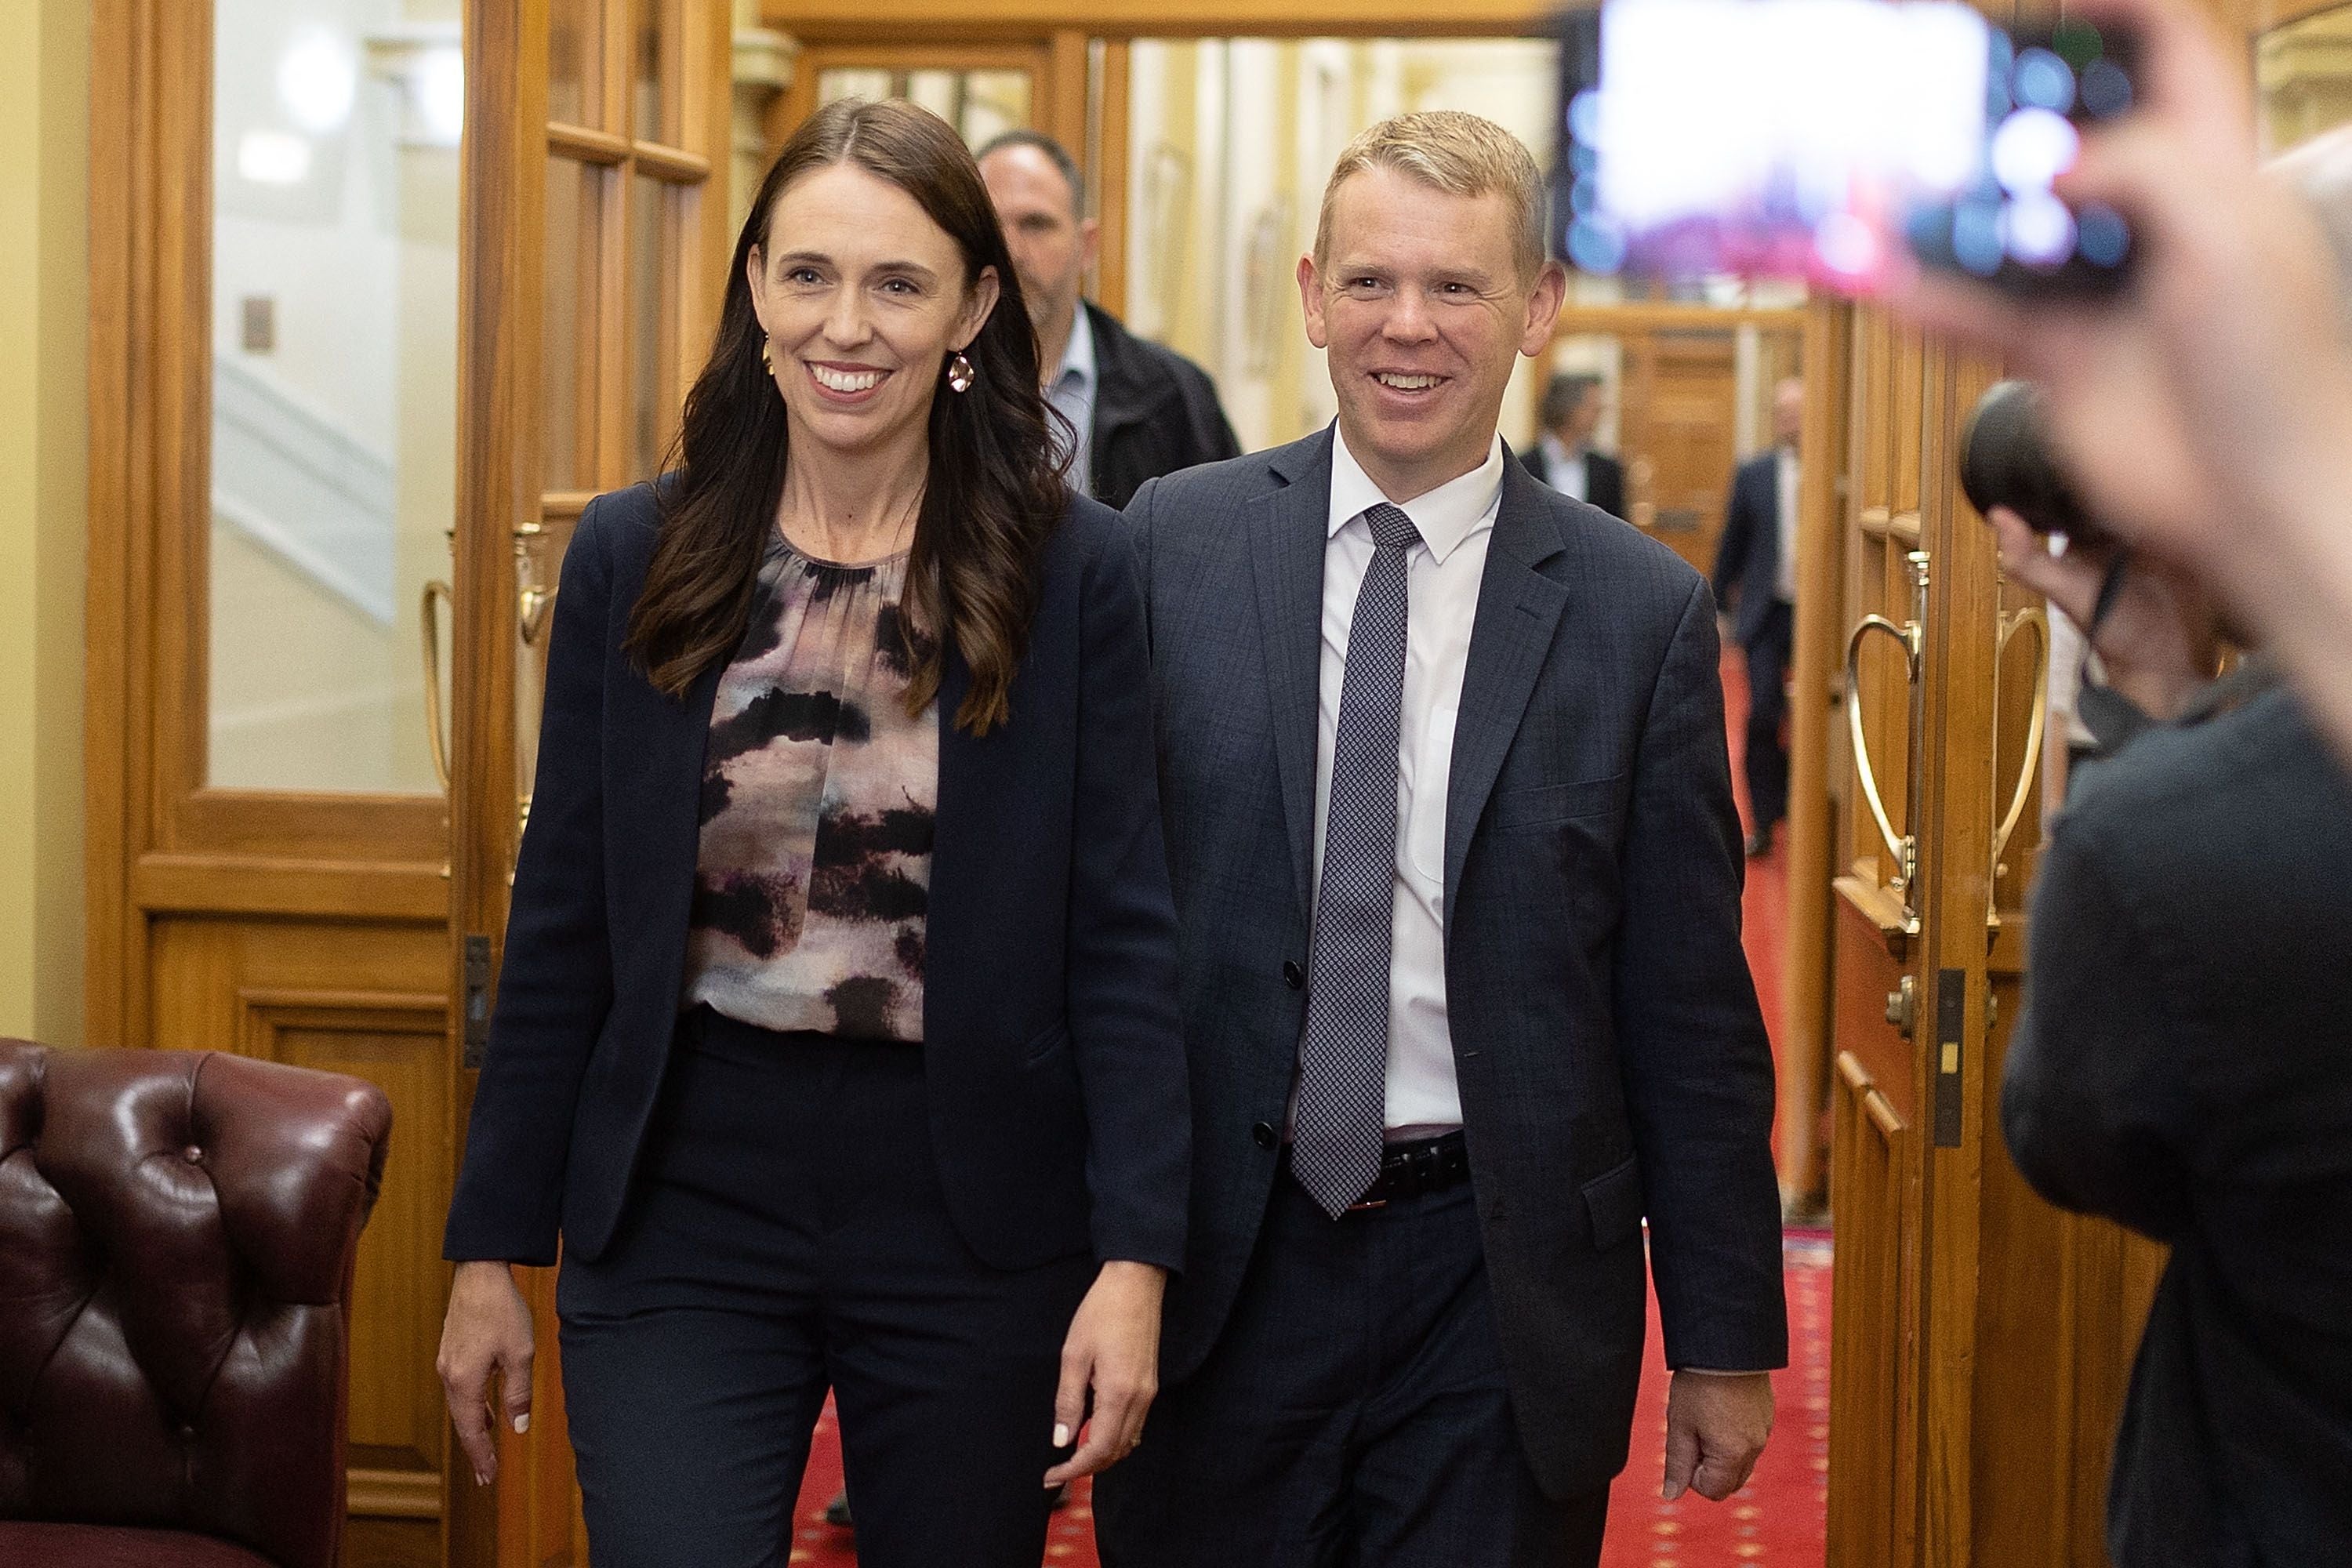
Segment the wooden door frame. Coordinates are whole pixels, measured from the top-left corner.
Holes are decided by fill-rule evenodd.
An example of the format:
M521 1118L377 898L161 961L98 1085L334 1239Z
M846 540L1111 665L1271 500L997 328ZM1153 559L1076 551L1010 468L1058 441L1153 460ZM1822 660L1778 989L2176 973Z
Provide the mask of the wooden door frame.
M360 901L397 920L436 923L443 917L443 802L435 795L210 789L205 780L208 698L211 198L211 6L180 0L93 0L93 57L124 62L129 89L92 108L89 169L89 486L85 703L86 1036L96 1044L146 1043L152 1025L148 926L155 916L204 912L331 917Z

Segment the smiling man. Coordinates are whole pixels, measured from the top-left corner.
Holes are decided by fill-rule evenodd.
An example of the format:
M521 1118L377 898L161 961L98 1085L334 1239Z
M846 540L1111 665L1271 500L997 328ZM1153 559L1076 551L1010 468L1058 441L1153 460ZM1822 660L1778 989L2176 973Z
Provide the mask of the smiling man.
M1075 487L1115 508L1123 507L1148 479L1235 456L1241 451L1208 374L1176 352L1133 334L1111 313L1083 297L1086 274L1095 262L1098 245L1097 221L1084 216L1083 177L1075 158L1055 140L1032 130L1002 133L981 148L977 161L1002 225L1037 336L1046 398L1069 424L1076 447L1065 455L1066 471Z
M1786 1360L1767 1042L1739 942L1741 854L1728 775L1712 595L1670 551L1507 462L1496 419L1516 359L1547 353L1565 278L1544 256L1542 182L1525 147L1477 116L1433 111L1377 125L1344 152L1328 186L1314 253L1297 268L1307 336L1327 353L1339 410L1336 426L1295 445L1146 484L1129 509L1147 583L1167 847L1178 900L1194 1131L1191 1247L1168 1299L1161 1393L1140 1449L1097 1483L1097 1526L1107 1568L1587 1566L1598 1561L1610 1479L1624 1465L1644 1334L1644 1215L1673 1379L1665 1493L1724 1498L1744 1482L1770 1427L1769 1370Z

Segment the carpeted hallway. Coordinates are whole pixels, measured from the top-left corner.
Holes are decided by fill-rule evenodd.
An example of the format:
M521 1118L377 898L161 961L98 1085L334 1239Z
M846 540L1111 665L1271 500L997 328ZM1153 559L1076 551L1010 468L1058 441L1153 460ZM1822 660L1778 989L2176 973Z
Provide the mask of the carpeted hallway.
M1817 1568L1823 1561L1829 1379L1831 1247L1826 1233L1791 1231L1783 1238L1792 1364L1773 1376L1778 1410L1774 1437L1748 1486L1723 1505L1690 1494L1675 1503L1661 1501L1666 1379L1654 1302L1630 1464L1615 1483L1602 1568ZM822 1510L841 1485L838 1445L829 1407L820 1426L799 1505L792 1563L812 1568L855 1568L854 1537L824 1522ZM1785 845L1777 841L1772 856L1750 865L1746 892L1744 939L1768 1022L1777 1024L1785 910ZM1082 1483L1054 1522L1045 1557L1048 1565L1089 1568L1097 1563L1087 1487ZM1734 779L1738 782L1747 701L1744 668L1736 649L1726 650L1723 670ZM1745 818L1745 789L1735 783Z

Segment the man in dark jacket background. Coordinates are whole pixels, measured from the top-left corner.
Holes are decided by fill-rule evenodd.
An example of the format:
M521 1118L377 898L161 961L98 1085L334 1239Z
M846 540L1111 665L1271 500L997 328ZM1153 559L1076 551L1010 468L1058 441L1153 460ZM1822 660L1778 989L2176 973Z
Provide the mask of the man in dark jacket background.
M1787 716L1786 680L1792 655L1796 514L1799 490L1797 447L1805 401L1802 380L1792 377L1779 382L1773 393L1773 446L1740 465L1733 480L1712 580L1715 595L1730 617L1730 634L1745 651L1750 701L1746 729L1745 768L1753 816L1746 851L1752 858L1770 853L1774 829L1786 815L1790 760L1782 728Z
M1183 356L1130 333L1112 314L1081 298L1085 273L1097 255L1097 220L1084 216L1083 177L1070 154L1049 136L1018 130L992 140L980 151L980 167L1002 222L1037 334L1047 398L1075 426L1085 461L1071 464L1070 477L1076 487L1110 506L1122 508L1147 479L1189 467L1235 457L1241 452L1208 374Z

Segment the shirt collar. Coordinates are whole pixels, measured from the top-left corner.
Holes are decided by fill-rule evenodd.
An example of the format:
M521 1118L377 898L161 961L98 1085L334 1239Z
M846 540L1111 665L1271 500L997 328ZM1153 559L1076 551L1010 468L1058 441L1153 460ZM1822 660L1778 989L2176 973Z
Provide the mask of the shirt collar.
M1492 441L1486 459L1478 468L1419 496L1397 504L1409 516L1434 559L1442 564L1454 551L1482 526L1491 525L1498 510L1504 468L1503 447L1498 434ZM1328 533L1332 535L1374 505L1389 500L1360 466L1335 425Z
M1087 310L1082 300L1076 309L1072 329L1063 357L1050 384L1057 386L1075 374L1080 386L1091 388L1097 380L1096 344Z
M1539 437L1538 446L1548 459L1552 463L1564 464L1573 461L1580 461L1584 454L1582 448L1570 448L1556 434L1547 431Z

